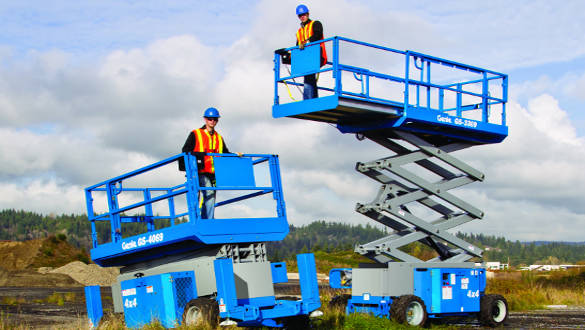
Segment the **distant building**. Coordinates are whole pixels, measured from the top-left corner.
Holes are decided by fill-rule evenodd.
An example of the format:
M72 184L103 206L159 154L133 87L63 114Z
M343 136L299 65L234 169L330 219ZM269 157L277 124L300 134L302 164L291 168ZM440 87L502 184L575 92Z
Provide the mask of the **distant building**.
M521 267L520 270L529 271L545 271L562 270L566 270L570 268L574 268L583 267L583 265L540 265L534 264L536 265L532 265L525 267Z
M505 270L509 268L509 264L507 263L496 262L498 261L494 262L486 262L485 265L486 269L491 270Z

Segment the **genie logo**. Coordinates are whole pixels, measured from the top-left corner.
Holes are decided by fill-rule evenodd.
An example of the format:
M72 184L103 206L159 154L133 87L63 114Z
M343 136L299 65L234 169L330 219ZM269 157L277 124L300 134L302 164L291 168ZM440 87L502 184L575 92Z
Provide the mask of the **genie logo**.
M122 249L125 250L126 250L138 247L136 241L133 240L128 242L123 242L122 245Z
M452 119L450 117L439 115L437 115L437 121L439 122L448 123L452 123Z
M139 247L152 244L160 243L164 241L164 233L159 233L155 234L151 234L139 237L137 240L131 240L127 242L123 242L121 245L122 249L125 250L133 249Z

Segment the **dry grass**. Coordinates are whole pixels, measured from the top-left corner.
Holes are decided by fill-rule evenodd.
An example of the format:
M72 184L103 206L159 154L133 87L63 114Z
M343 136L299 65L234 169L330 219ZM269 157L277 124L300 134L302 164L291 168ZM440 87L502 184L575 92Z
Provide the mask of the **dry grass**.
M4 305L19 305L25 303L26 303L26 301L24 297L3 297L1 301L1 304Z
M494 279L488 280L487 289L488 293L497 293L503 295L508 301L510 310L526 310L543 308L547 305L560 305L585 306L585 271L577 269L573 270L549 272L545 273L519 272L508 272L498 273Z
M562 271L536 274L527 272L505 272L497 273L494 279L488 280L487 292L501 294L508 299L510 310L525 310L541 308L547 305L556 305L585 306L585 271L577 270ZM364 314L355 314L347 316L342 308L328 305L333 296L349 292L349 290L322 289L320 293L322 305L320 309L324 314L321 318L313 320L313 329L408 329L409 327L397 324L385 318L378 318ZM126 329L123 315L108 313L102 320L98 329L110 330ZM21 324L15 325L9 323L5 314L0 314L0 330L11 329L17 330L31 328ZM77 322L61 325L54 329L87 329L87 319L80 316ZM211 330L226 329L218 326L212 327L206 324L199 324L194 326L180 326L176 329L191 330ZM73 301L74 295L55 293L49 297L57 302L62 301ZM165 329L157 322L142 327L149 330ZM2 304L17 304L25 302L17 299L4 298ZM448 326L441 326L434 324L432 328L451 328ZM291 290L290 295L298 294L296 290Z

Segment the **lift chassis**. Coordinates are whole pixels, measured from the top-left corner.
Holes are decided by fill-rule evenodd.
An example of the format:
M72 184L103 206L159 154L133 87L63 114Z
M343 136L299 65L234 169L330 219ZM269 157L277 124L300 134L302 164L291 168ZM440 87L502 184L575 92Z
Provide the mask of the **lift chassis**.
M482 324L496 326L505 323L507 316L507 302L501 295L486 295L486 269L481 265L482 250L448 232L460 225L483 218L483 212L464 200L455 190L468 184L484 180L484 174L451 154L457 151L478 145L502 142L508 134L506 123L507 75L411 51L403 51L340 37L334 37L307 45L303 50L295 47L275 52L275 94L273 116L294 118L329 123L343 133L353 133L360 140L372 141L390 151L391 156L357 164L354 169L381 184L374 201L357 204L355 211L389 228L389 235L369 243L355 245L355 251L373 261L352 269L333 269L330 273L330 284L332 288L351 289L351 294L336 296L330 303L345 306L347 313L365 312L412 325L424 325L428 319L452 316L477 316ZM290 93L289 85L297 84L295 79L308 74L320 74L319 98L286 103L279 97L284 85ZM437 255L427 261L405 252L406 246L413 243L425 245ZM288 50L291 55L291 71L281 76L281 58ZM323 66L318 62L320 44L325 44L332 61ZM400 74L385 71L390 65L404 62L404 71ZM364 58L380 59L380 63L361 64Z

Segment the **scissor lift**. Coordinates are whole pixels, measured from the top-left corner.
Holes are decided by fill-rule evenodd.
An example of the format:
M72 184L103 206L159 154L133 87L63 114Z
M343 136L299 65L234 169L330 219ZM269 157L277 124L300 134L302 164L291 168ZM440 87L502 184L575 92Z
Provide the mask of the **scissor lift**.
M346 312L366 312L414 325L423 325L428 318L451 316L476 315L483 324L494 326L504 323L507 316L507 301L500 295L485 295L485 268L476 266L471 258L481 258L483 250L451 234L449 230L473 220L482 218L484 214L451 190L485 179L482 173L452 155L455 151L478 145L502 142L508 134L506 123L507 75L411 51L403 51L340 37L334 37L307 45L304 50L294 47L284 50L291 53L291 70L283 74L281 58L285 51L275 53L275 90L273 112L274 118L289 117L333 124L343 133L355 133L359 140L368 139L388 149L392 156L356 164L356 170L381 184L377 194L372 203L357 203L356 211L390 228L389 236L368 243L356 245L355 251L374 261L354 269L333 269L330 274L330 285L335 288L352 288L352 296L338 297L332 302L346 304ZM295 80L309 74L319 74L319 98L296 101L290 89L303 86ZM403 247L414 242L419 242L433 249L437 256L429 260L423 260L404 252ZM325 43L332 61L321 67L319 61L320 43ZM280 97L287 90L293 102Z
M92 260L101 266L121 266L120 275L111 289L115 312L123 312L127 327L140 327L157 320L166 328L203 321L216 322L221 318L221 325L260 326L279 327L290 323L305 321L310 314L318 315L320 305L314 257L311 253L297 255L300 278L301 299L283 300L276 298L273 284L288 282L285 264L268 262L265 242L282 240L289 232L280 176L278 157L274 155L247 154L239 157L234 154L207 154L214 158L216 185L212 187L200 187L195 154L183 153L97 184L85 189L88 216L92 230L93 248L91 252ZM261 217L255 216L242 217L236 209L212 219L202 219L198 195L205 190L214 190L226 198L215 203L218 208L268 196L260 205L270 205L274 215ZM86 287L87 308L91 326L97 326L103 314L99 286ZM145 187L144 182L173 182L168 186ZM176 164L182 161L185 165L184 177L177 171Z

